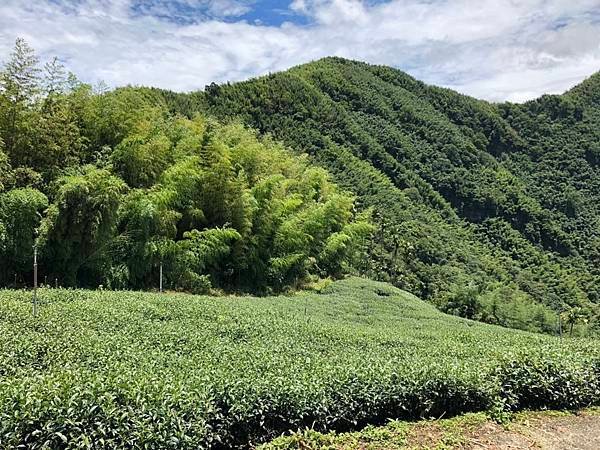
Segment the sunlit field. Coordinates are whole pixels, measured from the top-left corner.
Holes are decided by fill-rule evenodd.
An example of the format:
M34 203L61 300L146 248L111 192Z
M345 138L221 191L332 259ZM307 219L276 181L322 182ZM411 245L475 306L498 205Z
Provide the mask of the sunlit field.
M0 290L0 448L79 448L100 447L158 448L247 447L299 428L350 430L396 418L438 417L479 410L511 410L533 407L576 407L600 402L600 351L596 341L556 338L486 325L439 313L434 307L388 285L355 278L333 283L322 291L275 297L216 297L128 292L39 290L40 306L37 318L31 315L31 292Z

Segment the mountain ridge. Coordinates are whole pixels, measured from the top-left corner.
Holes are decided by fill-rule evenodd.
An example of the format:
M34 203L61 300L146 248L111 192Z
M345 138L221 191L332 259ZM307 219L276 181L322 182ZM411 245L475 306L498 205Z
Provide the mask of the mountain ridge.
M296 150L308 153L314 162L332 172L336 182L355 193L363 207L373 207L396 232L381 231L382 241L373 245L372 260L381 262L365 269L367 274L393 283L438 304L442 309L473 317L484 312L465 311L492 292L496 282L513 286L510 297L532 300L558 311L577 306L593 309L599 298L596 266L600 239L597 225L600 214L597 207L598 167L596 161L600 137L593 126L599 123L596 100L598 73L562 95L546 95L526 103L490 103L444 88L430 86L397 69L353 61L337 57L329 57L280 72L237 83L207 86L204 92L162 95L173 110L188 115L200 110L224 120L239 120L260 132L271 134ZM426 228L433 243L425 244L421 227ZM399 257L399 248L405 248L406 255ZM377 178L371 168L384 177Z
M554 333L560 315L581 323L581 331L600 331L600 111L595 102L600 88L597 75L562 96L548 95L524 104L493 104L424 83L396 69L333 57L243 82L207 86L204 92L180 94L153 88L127 87L101 92L62 73L60 67L42 77L34 50L19 39L0 81L0 254L7 262L0 273L2 283L17 286L30 278L34 244L39 245L43 276L73 286L99 286L142 289L153 287L161 260L169 287L204 292L212 287L265 293L303 284L315 277L336 277L352 273L391 283L435 304L443 311L500 325Z

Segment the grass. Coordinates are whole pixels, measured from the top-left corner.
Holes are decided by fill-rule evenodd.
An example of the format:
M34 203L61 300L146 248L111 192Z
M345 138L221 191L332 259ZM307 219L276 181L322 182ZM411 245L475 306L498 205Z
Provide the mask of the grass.
M257 450L290 450L294 449L315 450L422 450L447 450L467 447L472 448L469 444L478 443L483 449L483 445L478 439L481 435L498 433L503 430L507 433L526 434L526 428L543 429L539 424L550 423L555 419L565 419L560 426L566 433L570 418L575 421L581 416L596 417L600 414L598 408L593 407L580 411L521 411L510 416L510 420L500 427L492 417L485 413L469 413L449 419L431 420L412 422L393 420L380 427L369 426L359 431L343 433L321 433L308 429L299 431L290 435L282 436L266 444L259 446ZM596 437L590 434L590 440Z
M290 450L294 449L317 450L348 450L352 449L371 450L383 449L390 450L414 449L421 448L441 450L456 448L466 442L467 436L490 419L486 413L467 413L467 414L448 419L413 422L391 420L384 427L368 426L361 431L342 433L320 433L309 429L278 438L266 444L260 446L257 450Z
M434 418L484 410L498 413L530 407L576 407L600 403L600 350L595 340L559 339L481 324L440 313L430 305L387 285L355 278L332 283L320 293L304 292L293 296L216 298L176 294L163 295L127 292L40 290L40 297L44 303L37 318L31 316L30 292L0 290L0 448L91 448L95 445L107 448L226 448L251 446L269 440L289 430L312 428L319 431L336 430L344 432L397 419Z

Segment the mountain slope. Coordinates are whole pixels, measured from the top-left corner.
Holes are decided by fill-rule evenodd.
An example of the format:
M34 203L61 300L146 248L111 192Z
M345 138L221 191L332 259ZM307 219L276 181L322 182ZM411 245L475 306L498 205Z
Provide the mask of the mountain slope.
M224 119L237 118L264 133L271 133L292 147L309 153L314 161L333 173L338 183L356 193L363 207L374 207L379 226L364 273L393 283L461 315L507 324L536 302L560 311L577 305L593 310L599 298L597 265L599 252L598 201L600 174L598 167L598 74L563 96L547 96L524 105L494 105L444 89L428 86L397 70L336 58L328 58L286 71L241 83L207 86L206 91L187 95L164 94L172 109L188 115L200 110ZM511 313L498 314L497 303L511 304Z

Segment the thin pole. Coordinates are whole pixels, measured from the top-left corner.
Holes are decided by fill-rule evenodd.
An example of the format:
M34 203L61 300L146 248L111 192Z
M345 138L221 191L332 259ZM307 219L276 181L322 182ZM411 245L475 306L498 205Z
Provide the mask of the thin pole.
M160 265L160 270L159 268L160 275L159 288L159 292L162 293L163 291L163 264L161 260Z
M34 266L33 264L34 272L34 282L33 303L33 316L35 317L37 314L37 297L38 277L38 273L37 252L37 246L34 246Z
M559 334L561 341L563 336L562 329L562 320L561 313L559 313Z

